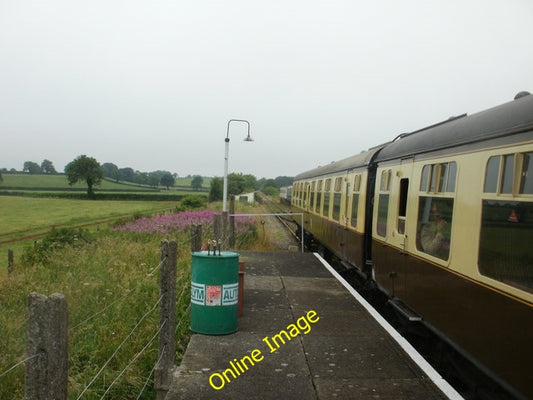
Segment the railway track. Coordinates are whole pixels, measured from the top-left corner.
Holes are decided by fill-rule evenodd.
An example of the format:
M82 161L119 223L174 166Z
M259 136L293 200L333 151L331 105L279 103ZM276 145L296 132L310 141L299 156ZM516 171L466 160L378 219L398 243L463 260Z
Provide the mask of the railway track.
M285 207L281 204L276 202L269 197L257 191L256 195L260 197L262 203L267 214L273 214L270 216L274 218L278 224L283 230L289 234L292 239L288 241L288 245L300 245L300 238L296 232L298 231L298 224L296 224L292 218L288 218L288 216L280 215L281 214L285 214L290 212L289 207Z

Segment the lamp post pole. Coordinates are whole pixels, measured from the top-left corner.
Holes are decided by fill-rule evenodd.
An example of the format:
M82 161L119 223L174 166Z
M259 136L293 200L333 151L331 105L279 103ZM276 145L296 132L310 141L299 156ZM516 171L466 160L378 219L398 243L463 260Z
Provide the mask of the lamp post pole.
M227 134L225 140L225 155L224 170L223 193L223 213L227 212L227 207L228 185L228 168L229 146L229 131L231 122L242 122L247 124L247 136L244 141L252 142L253 140L250 135L250 124L247 120L233 119L229 119L227 126Z

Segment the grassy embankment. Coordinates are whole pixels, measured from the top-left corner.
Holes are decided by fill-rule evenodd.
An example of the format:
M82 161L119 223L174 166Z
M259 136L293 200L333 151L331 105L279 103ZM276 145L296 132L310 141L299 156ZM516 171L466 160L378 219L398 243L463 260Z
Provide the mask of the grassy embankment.
M0 374L25 357L25 336L28 293L36 292L48 295L57 292L66 295L69 309L69 398L76 399L143 315L156 304L159 294L158 282L160 241L164 238L177 239L179 244L178 278L177 293L182 295L178 305L178 319L183 321L177 333L177 354L178 360L186 345L189 332L186 308L189 301L189 286L190 250L187 231L168 234L119 232L104 224L87 242L83 240L84 234L78 234L74 245L46 249L46 257L26 263L17 257L13 274L7 275L5 266L0 277ZM84 221L98 218L117 217L125 213L152 211L161 206L168 207L172 205L149 202L117 202L0 197L0 233L9 232L15 224L21 229L46 230L51 225L81 225ZM89 399L100 398L111 383L155 334L158 328L157 307L143 322L83 397ZM125 372L108 393L107 398L137 398L157 359L157 342L154 342ZM20 366L0 378L0 398L23 398L24 368ZM153 398L154 394L151 389L146 389L142 398ZM239 248L244 248L249 242L240 241ZM210 234L204 227L205 238Z

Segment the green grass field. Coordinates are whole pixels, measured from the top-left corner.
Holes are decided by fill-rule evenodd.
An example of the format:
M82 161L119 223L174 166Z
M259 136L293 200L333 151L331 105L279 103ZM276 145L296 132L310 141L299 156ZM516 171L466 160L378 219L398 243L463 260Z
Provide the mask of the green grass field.
M131 399L142 393L141 399L153 399L155 395L150 377L151 371L157 360L157 340L149 346L149 340L157 333L159 320L156 306L159 296L160 241L169 237L157 233L144 234L115 231L102 222L102 230L93 232L89 241L76 240L77 245L62 247L54 245L42 261L24 261L19 258L23 245L31 245L32 239L0 245L0 386L0 399L22 398L24 389L24 366L12 368L25 357L25 332L27 324L27 297L32 291L44 294L61 293L66 296L69 312L69 399L76 399L91 381L113 352L117 351L116 356L82 398L101 399L111 382L116 382L106 398L117 399ZM49 231L51 226L77 226L137 213L156 213L176 207L177 202L78 200L0 196L0 241L28 236L28 233ZM187 231L170 236L178 242L177 321L181 321L176 330L176 361L177 365L186 347L189 335L188 306L190 298L190 237ZM15 265L12 273L7 273L7 248L15 248ZM249 206L238 203L239 212L251 212ZM128 337L127 344L118 352L118 345ZM211 237L207 224L204 228L204 237ZM142 315L148 316L139 325ZM143 386L148 380L148 388L144 391ZM132 332L137 323L139 328Z
M14 188L22 190L30 190L63 189L67 191L72 190L80 190L85 191L87 188L86 184L80 182L70 186L68 183L65 175L43 175L15 174L3 173L3 182L0 183L0 191L4 188ZM100 190L111 191L125 191L138 192L162 190L167 190L164 187L154 188L147 185L138 185L128 182L115 182L105 179L101 185L95 187L96 191ZM182 191L187 188L191 188L191 178L177 178L175 184L175 188L170 188L170 190L176 190L178 189ZM210 179L205 178L203 184L204 189L209 188Z
M94 235L94 241L74 247L52 250L49 262L35 265L18 264L12 274L0 278L0 376L25 357L27 314L27 297L32 291L43 294L62 293L67 298L69 313L69 399L76 399L122 342L131 333L126 344L82 398L100 399L115 377L116 382L106 398L115 399L137 398L157 359L157 339L141 354L142 349L156 333L158 328L158 307L148 314L136 330L131 330L156 303L159 296L159 250L161 237L156 235L140 238L133 235L117 233L107 230ZM189 269L190 250L183 246L178 264L178 277L177 294L184 292L177 304L178 320L184 320L176 334L177 358L183 353L188 337L188 315L186 308L188 303ZM0 377L0 399L24 398L24 367L20 366ZM154 399L153 385L150 381L148 387L142 391L142 399ZM119 372L124 370L124 375L119 378Z
M70 227L90 224L92 230L96 229L99 224L106 224L113 220L141 213L151 214L168 211L176 207L177 202L139 201L125 201L105 200L97 201L44 198L21 197L17 196L0 196L0 276L4 275L7 265L7 250L12 249L15 254L15 258L19 256L25 246L32 243L33 238L21 241L12 241L48 232L52 227L66 226Z

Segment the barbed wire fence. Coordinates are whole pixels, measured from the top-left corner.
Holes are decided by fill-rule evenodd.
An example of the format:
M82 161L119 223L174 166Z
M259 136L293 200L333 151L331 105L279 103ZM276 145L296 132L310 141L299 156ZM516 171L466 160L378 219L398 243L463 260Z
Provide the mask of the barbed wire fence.
M26 357L0 374L1 378L19 367L26 366L25 387L25 398L35 400L53 399L58 400L68 400L68 344L69 332L74 330L105 313L109 308L131 296L135 291L129 290L125 294L69 329L67 300L62 294L57 293L47 296L32 292L28 297L28 311L26 347ZM104 399L130 366L158 339L158 357L136 398L140 399L153 376L155 391L158 399L164 399L170 387L175 360L175 352L176 336L182 323L186 320L190 306L190 301L179 319L176 323L176 308L189 288L188 273L177 278L178 248L190 244L192 252L201 250L202 245L203 225L194 224L189 227L190 236L180 242L165 240L161 242L160 253L160 264L152 269L151 277L156 270L160 270L159 288L160 294L158 299L139 320L76 398L81 400L88 391L145 319L159 307L159 324L155 333L118 374L109 385L100 398ZM220 215L215 214L213 224L207 224L207 231L211 231L216 235L220 235ZM177 287L183 288L177 297Z

